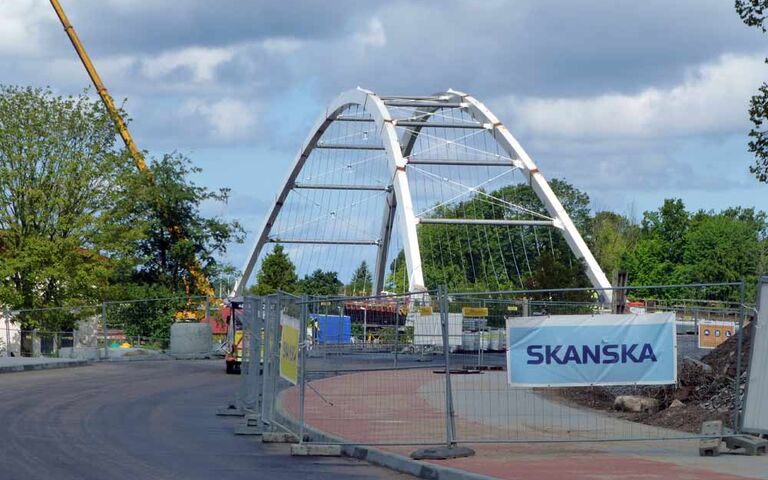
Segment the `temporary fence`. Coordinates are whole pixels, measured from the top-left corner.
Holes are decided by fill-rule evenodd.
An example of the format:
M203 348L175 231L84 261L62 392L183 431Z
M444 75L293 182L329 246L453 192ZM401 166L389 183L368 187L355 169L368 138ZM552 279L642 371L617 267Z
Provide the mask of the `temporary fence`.
M212 301L203 297L171 297L116 301L106 301L95 305L61 306L27 309L6 309L0 312L0 356L34 356L103 358L127 348L139 348L149 350L166 351L170 345L170 325L177 321L200 321L207 318L214 326L220 324L221 328L214 330L214 342L224 343L224 317L215 306L223 302Z
M603 291L583 288L494 292L449 292L442 290L413 294L366 297L296 297L284 294L244 299L245 328L250 331L246 373L236 404L247 417L241 432L288 431L302 441L337 444L394 445L425 445L471 443L619 441L703 438L699 430L703 420L720 419L738 431L746 369L744 332L755 312L745 304L743 283L708 284L619 288ZM594 345L573 350L531 346L532 360L520 362L518 353L527 340L507 337L530 325L564 327L575 323L588 327L602 326L602 330L584 330ZM557 378L558 372L521 382L516 376L533 372L536 362L575 367L568 382ZM639 363L652 357L660 359L654 371ZM700 406L694 415L680 407L680 401ZM621 337L638 345L610 345ZM614 375L620 362L635 364ZM708 321L730 326L716 331ZM714 336L718 339L702 343L702 336ZM626 411L620 412L613 407L617 400ZM584 364L598 360L596 369Z

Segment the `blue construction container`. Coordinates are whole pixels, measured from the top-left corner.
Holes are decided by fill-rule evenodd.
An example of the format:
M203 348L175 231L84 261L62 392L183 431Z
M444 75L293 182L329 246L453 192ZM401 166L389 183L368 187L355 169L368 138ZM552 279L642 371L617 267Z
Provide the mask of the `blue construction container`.
M323 344L345 344L351 342L351 321L350 316L329 315L317 314L310 314L311 320L317 320L319 328L317 334L317 342Z

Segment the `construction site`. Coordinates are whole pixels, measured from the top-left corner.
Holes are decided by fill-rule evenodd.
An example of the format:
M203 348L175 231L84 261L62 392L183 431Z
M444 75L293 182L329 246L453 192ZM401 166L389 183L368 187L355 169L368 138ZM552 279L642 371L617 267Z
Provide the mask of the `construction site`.
M710 169L708 178L678 158L662 165L652 143L701 159L700 144L723 150L733 139L698 140L716 129L687 92L705 98L758 89L736 73L712 73L732 61L741 73L748 61L728 51L671 87L663 82L639 89L600 90L592 104L569 86L528 87L522 77L545 78L545 63L502 88L464 75L475 63L445 32L423 41L424 52L400 52L426 72L430 58L440 71L447 46L468 60L445 71L405 80L380 50L416 33L409 21L454 25L447 6L430 5L337 5L233 6L210 13L210 5L97 5L93 2L25 0L24 5L1 1L0 64L9 68L0 82L0 348L0 479L312 478L545 479L768 479L768 195L763 184L748 200L727 197L747 180ZM482 30L498 16L517 13L533 24L551 15L558 35L587 42L583 28L598 28L590 8L500 4L482 6L452 5L465 20L448 31ZM755 126L748 136L723 127L759 160L743 174L763 183L760 94L739 105ZM736 1L732 31L763 26L765 2ZM4 46L22 31L49 47L20 54ZM307 69L322 57L308 84L277 87L297 65ZM639 22L667 34L673 26L653 26L665 8L637 5ZM42 60L59 71L42 87L28 66ZM608 29L604 35L660 53L648 42ZM697 15L718 23L725 13L713 3ZM88 89L78 94L54 81L71 76ZM156 44L171 45L156 56L127 53ZM111 82L123 89L148 89L134 105ZM623 167L612 147L640 152ZM291 89L271 111L270 88ZM746 49L754 42L733 32L727 41ZM481 95L443 86L458 79ZM662 203L637 214L634 201ZM265 95L245 108L244 91ZM252 61L275 62L255 76ZM170 10L179 24L160 31ZM631 209L621 213L614 205L631 197ZM512 36L482 33L510 46ZM140 17L140 35L124 28ZM373 89L336 87L367 81ZM668 117L691 127L666 126ZM550 46L530 44L542 56ZM309 45L326 41L323 54Z

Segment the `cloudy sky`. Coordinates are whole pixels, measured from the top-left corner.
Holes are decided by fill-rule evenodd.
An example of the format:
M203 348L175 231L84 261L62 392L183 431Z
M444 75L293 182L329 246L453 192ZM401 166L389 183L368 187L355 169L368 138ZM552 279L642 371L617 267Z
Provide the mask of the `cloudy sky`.
M114 98L125 99L138 145L156 155L173 150L187 154L205 170L199 181L212 187L229 186L234 193L227 207L209 207L210 213L240 218L252 237L310 126L335 94L359 85L382 94L429 94L449 88L467 91L486 103L517 137L547 177L563 177L590 195L595 209L610 209L639 217L643 210L656 208L665 197L681 197L690 208L720 209L734 204L768 209L768 186L759 184L747 172L752 160L746 149L749 98L768 76L765 60L768 37L741 24L730 0L623 1L513 0L331 1L61 0ZM47 0L0 0L0 83L51 87L57 94L77 93L90 84ZM226 259L240 266L250 240L230 251Z

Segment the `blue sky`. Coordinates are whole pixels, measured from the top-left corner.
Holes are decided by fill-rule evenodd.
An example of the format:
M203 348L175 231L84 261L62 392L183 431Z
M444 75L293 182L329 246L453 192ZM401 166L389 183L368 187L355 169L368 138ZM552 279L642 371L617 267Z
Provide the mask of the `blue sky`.
M448 0L400 1L302 1L260 2L61 0L114 98L123 100L133 120L131 128L140 147L156 154L175 150L189 155L204 171L199 183L232 189L232 200L228 206L206 206L207 212L240 219L250 234L244 246L232 246L226 260L241 265L252 238L309 128L335 94L358 85L383 94L427 94L451 88L469 92L487 104L511 130L548 178L563 177L590 195L595 209L610 209L638 217L668 197L681 197L690 208L719 209L740 204L768 210L768 188L749 176L750 154L746 151L749 98L768 76L764 60L768 37L741 24L730 0L632 1ZM0 0L0 83L49 86L59 94L79 93L89 82L46 0Z

